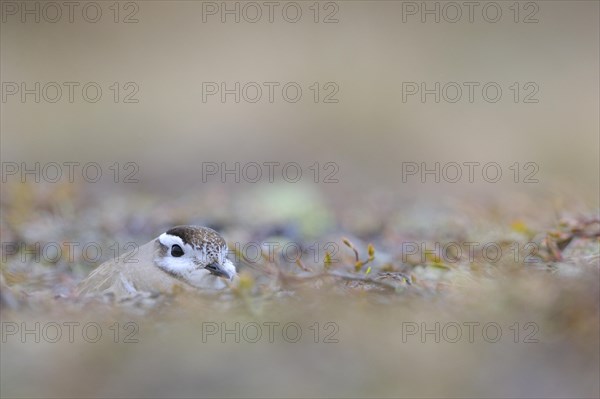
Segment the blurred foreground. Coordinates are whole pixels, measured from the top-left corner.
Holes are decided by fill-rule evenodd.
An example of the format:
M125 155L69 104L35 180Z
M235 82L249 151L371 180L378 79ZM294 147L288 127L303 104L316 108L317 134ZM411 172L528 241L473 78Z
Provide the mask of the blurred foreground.
M69 185L57 185L42 191L38 186L14 185L3 203L2 241L20 244L2 247L2 397L188 397L192 396L337 397L598 397L599 387L599 221L584 203L571 202L558 211L554 202L517 196L485 200L485 207L450 199L433 203L405 200L402 206L380 193L369 200L370 207L346 207L351 198L332 207L315 190L276 185L245 193L243 202L223 188L190 194L174 201L143 194L93 201ZM84 299L72 297L72 289L92 268L132 241L142 245L174 224L204 224L218 229L227 239L242 278L227 292L189 296L179 293L141 295L115 304L110 298ZM79 250L92 242L104 250L98 259ZM59 243L64 251L58 257L51 243Z

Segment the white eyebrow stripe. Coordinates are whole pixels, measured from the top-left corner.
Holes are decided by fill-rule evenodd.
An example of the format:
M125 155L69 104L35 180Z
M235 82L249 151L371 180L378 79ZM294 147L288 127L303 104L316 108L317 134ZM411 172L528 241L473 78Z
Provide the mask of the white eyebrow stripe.
M165 233L162 233L158 238L161 243L166 246L169 247L176 244L183 248L185 247L185 245L180 237L173 235Z

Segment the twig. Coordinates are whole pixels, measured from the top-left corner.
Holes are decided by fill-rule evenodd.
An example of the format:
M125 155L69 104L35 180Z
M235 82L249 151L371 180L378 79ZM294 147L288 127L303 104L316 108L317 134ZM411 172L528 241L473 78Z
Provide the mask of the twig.
M331 272L329 273L322 273L304 276L292 275L286 275L285 280L305 281L324 278L339 278L348 281L358 281L371 284L377 285L393 291L396 291L397 286L386 282L365 277L358 275L343 274L335 272Z

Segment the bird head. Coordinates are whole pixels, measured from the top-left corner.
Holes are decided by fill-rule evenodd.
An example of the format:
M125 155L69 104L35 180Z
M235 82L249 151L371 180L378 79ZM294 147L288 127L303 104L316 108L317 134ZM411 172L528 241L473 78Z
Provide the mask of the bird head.
M210 275L232 280L236 274L236 269L232 262L227 258L228 249L225 240L215 231L209 228L198 226L177 226L160 235L157 239L158 249L155 260L156 265L168 273L188 280L193 276Z

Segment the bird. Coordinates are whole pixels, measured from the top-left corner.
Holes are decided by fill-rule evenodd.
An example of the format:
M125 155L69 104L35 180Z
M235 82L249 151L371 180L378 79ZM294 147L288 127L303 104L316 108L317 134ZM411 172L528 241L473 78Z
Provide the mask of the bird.
M108 294L118 298L130 297L140 293L170 293L178 287L188 290L221 290L228 286L227 281L232 281L237 275L236 267L227 257L228 249L224 238L214 230L206 227L191 225L182 225L173 227L149 242L99 266L76 287L75 294L81 296Z

